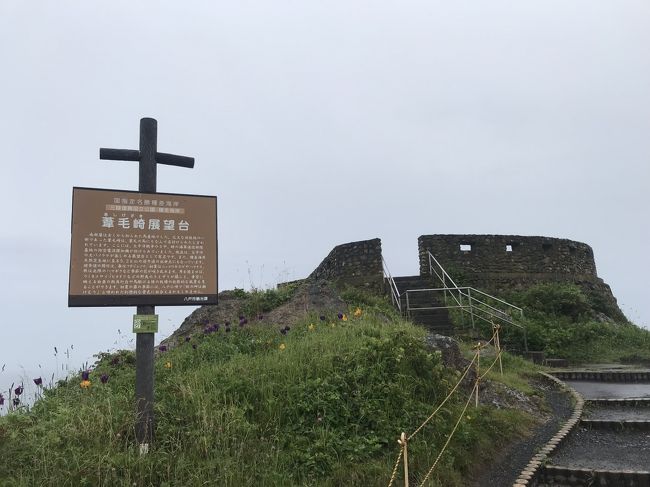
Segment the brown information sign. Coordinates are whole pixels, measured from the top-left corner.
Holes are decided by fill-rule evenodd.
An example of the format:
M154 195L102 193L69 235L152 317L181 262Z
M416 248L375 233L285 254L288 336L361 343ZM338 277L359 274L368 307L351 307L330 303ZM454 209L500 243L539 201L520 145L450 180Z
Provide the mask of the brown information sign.
M68 306L192 305L217 304L217 197L159 193L149 193L83 188L73 188L72 235Z

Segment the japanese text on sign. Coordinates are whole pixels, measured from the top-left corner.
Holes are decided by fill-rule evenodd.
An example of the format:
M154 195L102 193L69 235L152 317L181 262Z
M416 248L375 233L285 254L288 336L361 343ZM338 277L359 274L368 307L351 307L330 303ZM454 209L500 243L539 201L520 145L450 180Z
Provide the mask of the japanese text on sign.
M179 195L119 192L75 188L73 192L73 228L69 302L73 305L97 305L102 296L110 299L104 305L125 305L137 302L156 304L211 304L216 298L217 287L216 268L216 198Z

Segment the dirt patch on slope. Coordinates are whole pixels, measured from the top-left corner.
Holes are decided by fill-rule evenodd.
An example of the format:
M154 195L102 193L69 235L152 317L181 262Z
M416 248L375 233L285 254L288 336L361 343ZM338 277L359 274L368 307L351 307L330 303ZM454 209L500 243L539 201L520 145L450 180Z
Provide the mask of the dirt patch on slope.
M543 395L543 404L528 403L533 407L531 414L536 415L539 422L526 437L516 441L495 453L494 461L478 470L476 476L469 484L474 487L497 486L511 486L537 450L549 441L571 414L572 409L569 395L562 391L554 384L541 380L535 380L533 384ZM490 404L493 400L502 401L510 401L509 394L495 391L493 399L487 399ZM519 401L515 400L509 407L515 406ZM492 405L499 407L496 403Z
M330 319L334 319L338 313L347 311L347 305L341 298L335 287L325 281L306 280L300 283L289 300L267 313L257 313L253 315L246 312L248 300L235 291L224 291L219 294L219 304L200 307L189 315L172 335L166 339L162 343L173 346L186 336L202 332L209 325L216 324L223 326L238 326L245 319L244 326L290 326L305 319L307 315L313 314L317 318L322 315Z

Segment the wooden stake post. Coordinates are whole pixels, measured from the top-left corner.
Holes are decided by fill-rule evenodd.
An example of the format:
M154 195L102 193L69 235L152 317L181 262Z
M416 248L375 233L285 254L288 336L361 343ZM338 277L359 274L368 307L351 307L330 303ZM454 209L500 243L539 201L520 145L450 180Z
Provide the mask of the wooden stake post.
M404 478L404 486L409 487L409 481L408 458L408 439L403 431L398 442L403 448L403 456Z
M495 343L496 351L498 355L498 358L500 370L500 375L503 376L503 369L501 353L500 336L499 334L501 326L498 324L493 324L493 327L495 339Z
M100 159L108 160L139 161L139 192L155 193L157 188L157 164L163 164L190 168L194 167L194 158L157 152L157 120L150 118L141 118L140 123L140 137L139 150L113 149L100 148ZM149 446L153 439L154 425L154 333L137 333L136 344L136 382L135 386L136 408L136 438L140 446L140 451L143 455L148 452ZM137 315L155 315L155 305L142 305L137 307Z
M477 351L476 354L476 376L475 389L476 387L475 396L475 407L478 407L479 403L479 396L480 374L480 358L482 346L479 341L475 347Z

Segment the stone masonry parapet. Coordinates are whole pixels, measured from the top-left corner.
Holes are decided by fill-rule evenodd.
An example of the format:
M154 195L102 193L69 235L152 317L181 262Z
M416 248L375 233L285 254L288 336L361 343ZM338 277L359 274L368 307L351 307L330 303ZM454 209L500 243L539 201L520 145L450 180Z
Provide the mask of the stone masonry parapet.
M431 252L444 266L454 266L469 274L500 274L507 273L571 275L597 277L593 251L589 245L571 240L537 236L497 235L450 235L424 235L419 237L418 242L420 258L420 274L429 274L427 251Z
M336 246L310 275L309 279L325 280L335 282L342 282L353 285L383 290L383 268L380 238L348 243Z

